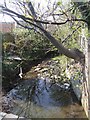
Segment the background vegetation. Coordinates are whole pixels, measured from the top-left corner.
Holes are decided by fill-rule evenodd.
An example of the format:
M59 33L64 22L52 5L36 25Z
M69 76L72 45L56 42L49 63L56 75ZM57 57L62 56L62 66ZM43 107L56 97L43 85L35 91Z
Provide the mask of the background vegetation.
M3 75L3 86L7 91L15 86L19 83L20 80L19 75L20 71L20 67L24 68L23 69L23 72L29 71L31 67L39 62L44 59L53 57L59 55L59 57L54 57L56 58L52 60L58 60L60 64L59 65L61 68L60 73L62 74L62 78L63 80L66 76L65 69L66 71L67 64L67 60L69 65L70 60L65 57L63 57L61 53L57 49L57 48L50 43L44 36L39 33L38 33L33 30L29 30L21 28L17 28L11 33L7 33L2 35L3 45L2 49L3 59L3 65L2 63L3 69L2 73ZM70 28L68 24L65 25L61 27L56 28L52 33L54 36L54 37L58 39L58 41L62 42L65 46L69 48L73 48L73 46L77 48L79 47L78 42L79 37L77 33L80 33L80 28L74 33L72 35L72 31L74 31L77 29L72 26ZM11 57L19 57L23 60L16 60ZM58 76L60 76L59 74ZM73 37L70 37L71 36ZM9 88L8 87L9 85Z

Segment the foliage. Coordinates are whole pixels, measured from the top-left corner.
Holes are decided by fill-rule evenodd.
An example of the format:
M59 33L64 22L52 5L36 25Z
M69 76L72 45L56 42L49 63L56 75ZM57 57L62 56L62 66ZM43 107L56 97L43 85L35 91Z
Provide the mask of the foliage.
M70 49L75 48L79 48L80 50L79 39L79 34L81 34L81 26L80 28L78 27L82 25L79 23L73 23L75 24L70 23L71 25L71 26L68 24L66 24L60 27L59 26L57 30L55 30L55 32L53 34L56 39L58 39L58 41L59 41L66 47ZM73 32L74 31L76 32Z
M33 67L32 72L34 70L35 71L39 69L41 70L37 71L39 74L38 73L38 78L40 79L44 78L42 79L46 79L46 82L48 80L52 83L56 83L60 82L61 83L66 82L70 82L68 81L69 79L67 76L66 70L67 66L67 58L66 57L62 55L62 57L60 54L60 56L52 58L52 59L45 62L46 63L41 64L41 67L40 65ZM26 74L27 77L30 73L29 71L28 74Z
M31 61L41 59L47 54L51 51L53 51L57 49L43 36L42 36L34 31L35 30L29 30L21 28L17 28L12 32L14 33L10 33L3 36L3 85L7 87L8 86L9 86L8 84L10 84L12 85L15 79L19 77L18 75L20 71L19 72L19 67L22 66L23 68L27 66L31 63L27 61ZM65 71L67 66L67 58L64 56L60 56L53 59L54 60L58 62L56 65L52 66L56 69L51 69L53 68L49 67L48 71L50 79L52 76L54 81L54 79L57 81L62 80L67 80L68 78ZM61 42L65 39L68 34L70 30L71 29L71 31L75 29L75 28L69 28L68 24L62 27L57 27L60 28L53 33L54 37L58 39ZM76 33L72 35L72 38L68 38L63 44L70 48L74 47L73 46L78 48L77 39L78 38L77 31ZM10 56L17 56L21 57L24 61L20 62L15 62L14 60L12 61L8 60L9 55ZM55 74L57 74L57 78L53 78L56 77ZM50 57L50 56L51 55L47 56ZM44 72L43 75L45 75ZM79 29L78 32L80 31ZM7 36L9 37L6 37ZM12 37L13 36L15 37ZM12 39L9 39L10 38ZM47 74L46 75L47 77Z
M26 69L28 65L32 63L32 61L36 60L41 59L45 56L48 51L53 50L53 47L51 43L50 45L50 42L44 37L36 33L32 30L33 31L29 31L25 29L19 28L18 28L12 33L3 34L2 40L3 42L3 47L2 51L3 55L3 59L2 63L3 62L2 66L3 68L2 72L3 78L3 87L4 85L5 89L8 89L8 86L13 86L15 82L15 79L19 77L18 75L19 75L20 70L19 70L21 65L24 68L22 69ZM14 60L8 59L11 55L11 57L13 56L17 56L21 58L23 60L19 62L20 61L16 61ZM31 63L29 62L30 60L31 62Z
M56 30L54 30L54 27L50 24L51 27L54 31L53 36L52 35L48 33L48 31L42 28L41 30L40 26L42 26L38 20L39 19L33 19L32 20L33 16L32 14L32 18L28 18L28 20L27 21L27 16L21 16L16 14L17 18L19 16L23 20L22 18L24 18L25 21L27 26L26 27L28 28L34 26L33 29L27 29L27 30L20 27L20 28L15 29L13 33L9 33L8 35L4 35L3 40L3 73L9 71L10 73L7 73L8 75L2 74L6 77L4 78L7 79L9 75L11 72L13 76L11 79L17 74L17 73L14 68L18 66L19 63L12 62L11 64L7 64L7 57L9 56L13 56L13 55L21 57L23 61L23 63L20 63L21 65L25 66L27 61L31 61L40 59L44 57L49 51L58 49L61 50L61 47L57 47L59 44L56 47L58 48L55 48L50 41L47 40L46 37L50 40L53 39L53 40L55 44L53 45L55 45L60 41L62 48L64 48L63 52L65 49L66 51L66 52L64 52L68 54L70 51L68 50L70 49L74 47L79 48L79 45L77 44L78 40L78 34L80 33L80 29L79 28L75 34L75 31L72 35L72 30L73 32L76 28L77 30L77 26L82 25L80 23L76 21L77 22L72 21L72 20L66 24L62 26L58 26ZM60 63L59 65L61 70L63 70L57 75L63 78L60 78L64 80L65 77L63 76L66 76L65 70L67 66L64 64L67 62L66 57L60 56ZM54 7L50 14L46 15L46 19L51 13L51 15L56 12L56 13L58 12L63 13L64 16L62 18L66 20L68 20L69 15L71 17L72 17L71 14L67 13L66 10L62 9L58 10L58 9L54 12ZM51 69L48 71L52 73L51 74L56 71L57 73L58 68L57 70L58 66L54 66L56 70ZM38 29L38 28L47 36L45 37L43 36L41 32L37 33ZM59 3L58 1L58 6L61 5L60 1ZM67 49L66 49L62 46L62 43ZM77 58L77 54L76 54L71 56L74 56L76 55L76 59ZM57 20L58 19L55 19L55 23ZM33 11L30 11L30 15L31 13ZM39 27L36 26L39 25ZM69 52L67 53L67 50ZM13 14L12 11L11 13ZM40 19L43 20L42 18ZM15 75L13 75L14 74L15 72ZM43 13L42 15L44 15ZM16 22L18 22L17 20ZM42 22L44 21L40 21ZM74 57L70 57L72 58ZM58 21L59 23L59 20ZM37 21L39 22L36 22ZM67 37L68 36L70 37ZM72 52L70 53L71 54Z
M53 49L53 47L51 43L43 36L42 36L37 33L34 33L36 32L32 30L30 31L24 29L20 29L20 32L19 29L18 29L14 31L16 32L14 33L17 33L15 42L19 49L17 49L17 52L21 57L26 59L28 60L32 59L30 60L38 59L44 57L46 52L52 49Z
M2 69L3 67L2 72L2 86L5 91L9 91L11 89L17 84L17 80L19 72L19 70L18 63L16 61L4 60L3 59L2 65Z

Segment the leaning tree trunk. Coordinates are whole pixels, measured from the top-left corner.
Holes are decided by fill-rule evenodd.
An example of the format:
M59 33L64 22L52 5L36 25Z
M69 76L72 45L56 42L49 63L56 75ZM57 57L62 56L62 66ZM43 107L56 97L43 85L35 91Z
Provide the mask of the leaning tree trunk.
M58 48L58 49L60 52L61 53L68 57L76 60L81 61L81 59L84 59L84 54L79 50L75 48L71 50L70 50L66 48L59 42L57 42L59 41L55 39L49 32L44 29L41 23L36 23L39 27L40 25L39 30L40 28L41 32L43 32L43 33L52 44L57 48ZM34 18L37 18L34 8L35 7L33 7L31 2L30 1L28 5L31 12Z
M2 8L5 14L6 13L8 15L9 15L15 20L14 16L15 14L18 18L22 18L21 19L29 24L34 26L35 27L39 28L40 30L47 38L57 49L58 47L58 49L60 52L61 53L70 58L80 61L84 60L84 54L79 50L75 48L70 50L66 48L61 44L63 43L57 42L59 41L55 39L49 32L44 29L41 23L36 22L36 24L34 21L30 22L32 21L30 19L26 19L28 18L24 16L19 14L14 11L9 9L6 7L2 6ZM35 14L34 6L33 8L31 1L30 3L29 1L28 6L33 16L33 19L36 18L37 20L36 12ZM24 27L26 27L25 25Z

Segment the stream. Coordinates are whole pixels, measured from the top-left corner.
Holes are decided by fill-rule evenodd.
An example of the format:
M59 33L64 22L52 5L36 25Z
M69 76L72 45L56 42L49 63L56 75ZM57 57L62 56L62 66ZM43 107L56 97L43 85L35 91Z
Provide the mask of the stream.
M72 90L70 84L67 82L62 83L64 84L58 83L52 83L49 78L45 77L46 78L42 77L41 78L37 76L36 78L36 75L34 79L34 77L31 78L27 77L28 79L22 80L21 84L11 90L7 95L3 97L3 111L4 111L15 114L19 116L22 116L26 118L86 118L85 112L84 111L82 107L78 101L75 95ZM39 68L35 68L34 71L34 74L36 70L40 70L41 69L39 64ZM43 69L41 70L47 72L46 71L46 68ZM30 72L30 77L33 73L31 72ZM39 75L40 77L40 72Z

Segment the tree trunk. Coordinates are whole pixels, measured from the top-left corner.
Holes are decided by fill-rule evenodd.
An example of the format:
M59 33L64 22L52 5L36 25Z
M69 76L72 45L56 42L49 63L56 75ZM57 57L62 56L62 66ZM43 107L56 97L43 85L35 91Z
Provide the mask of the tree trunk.
M28 19L24 16L17 13L16 12L5 7L2 7L2 8L6 14L11 16L12 17L13 17L14 20L16 20L13 16L14 15L15 15L19 18L20 18L24 21L30 24L30 25L34 25L32 26L39 28L37 29L41 29L40 30L44 35L45 36L46 36L49 41L57 48L58 48L58 49L60 52L61 53L68 57L76 60L81 61L81 59L84 59L84 55L83 52L82 52L79 50L75 48L70 50L64 47L62 43L61 43L52 36L49 32L44 29L41 23L37 22L36 21L36 25L35 22L31 22L30 20L26 20ZM30 3L29 1L28 6L33 16L33 18L37 19L36 12L35 14L34 6L33 8L31 1ZM28 25L27 28L29 29ZM24 25L23 27L25 27ZM10 13L12 14L9 14Z
M40 28L41 32L43 32L44 36L46 36L49 41L57 48L59 49L57 50L61 51L59 52L70 58L77 60L79 60L79 61L84 58L84 56L83 52L82 52L79 50L75 48L71 50L68 49L63 46L62 43L58 42L59 41L55 39L49 32L44 29L41 23L36 23L39 27L40 25L39 30ZM33 7L31 2L29 2L29 5L28 5L31 12L34 18L38 18L37 17L35 13L34 7Z

